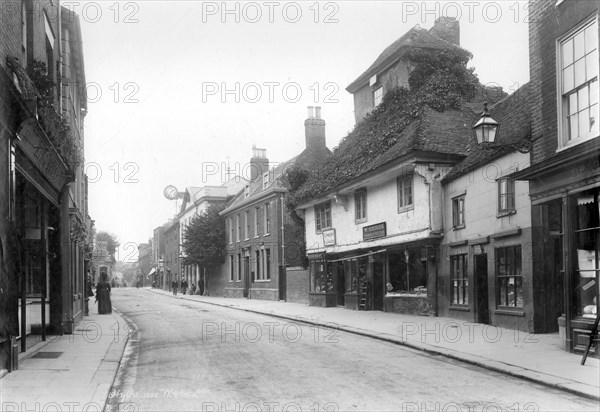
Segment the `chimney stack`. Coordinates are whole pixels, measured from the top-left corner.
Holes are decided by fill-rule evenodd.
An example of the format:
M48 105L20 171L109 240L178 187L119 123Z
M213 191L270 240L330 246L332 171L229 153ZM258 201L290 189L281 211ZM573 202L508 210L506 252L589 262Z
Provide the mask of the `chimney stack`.
M251 172L250 181L254 181L256 178L261 176L268 171L269 167L269 161L266 156L266 149L260 149L253 145L252 148L252 156L250 162L250 166Z
M308 110L308 118L304 121L305 129L305 139L307 148L311 147L312 148L322 146L326 146L325 127L325 121L321 117L321 106L314 107L316 113L313 115L313 107L309 105Z
M434 23L434 26L428 31L439 38L440 38L456 45L460 47L460 27L459 22L453 17L440 16Z

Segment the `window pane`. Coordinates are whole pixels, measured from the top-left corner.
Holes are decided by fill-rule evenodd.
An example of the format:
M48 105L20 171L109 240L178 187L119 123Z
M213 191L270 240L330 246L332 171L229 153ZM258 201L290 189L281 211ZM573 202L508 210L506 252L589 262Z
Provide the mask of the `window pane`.
M577 60L584 56L585 53L584 32L582 31L575 36L574 41L574 59Z
M572 115L578 112L578 105L577 103L578 101L577 97L577 93L573 93L569 95L569 114Z
M596 82L592 82L589 86L589 96L590 104L598 103L599 85L598 81L594 81Z
M578 107L583 109L589 106L589 91L588 87L583 87L583 88L579 90L577 94L578 96Z
M577 87L581 85L586 81L585 68L586 59L581 59L577 61L576 61L574 65L575 75L575 87Z
M589 109L585 109L580 112L579 113L579 125L580 135L583 136L587 135L590 131L589 116Z
M578 137L579 135L578 130L577 115L574 115L569 117L570 129L570 139L573 139Z
M507 303L506 298L507 292L505 280L504 278L503 278L499 280L499 303L498 301L499 306L507 306Z
M585 61L586 59L586 80L590 80L597 76L598 76L598 69L599 61L598 52L597 50L587 55Z
M598 27L596 23L586 29L585 32L585 40L586 52L590 53L590 51L598 48Z
M563 93L565 93L573 89L574 87L574 67L572 64L563 70Z
M594 134L597 134L599 130L598 115L598 104L596 104L590 108L589 112L590 132Z
M570 39L568 41L563 44L563 50L562 48L563 56L563 67L570 65L573 61L573 41L574 40Z

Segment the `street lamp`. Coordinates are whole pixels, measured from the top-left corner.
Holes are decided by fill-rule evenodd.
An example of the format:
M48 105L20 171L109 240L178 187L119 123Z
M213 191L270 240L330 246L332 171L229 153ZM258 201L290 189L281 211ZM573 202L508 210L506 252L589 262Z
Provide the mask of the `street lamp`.
M473 127L477 138L478 144L486 143L490 143L494 142L497 131L499 127L499 123L492 119L489 114L487 101L484 105L484 110L479 120Z
M531 149L531 145L529 142L525 142L518 144L506 143L498 144L494 142L499 128L500 124L490 116L487 102L484 102L484 112L483 110L481 117L473 127L478 143L480 147L487 150L496 148L509 147L522 153L529 153Z

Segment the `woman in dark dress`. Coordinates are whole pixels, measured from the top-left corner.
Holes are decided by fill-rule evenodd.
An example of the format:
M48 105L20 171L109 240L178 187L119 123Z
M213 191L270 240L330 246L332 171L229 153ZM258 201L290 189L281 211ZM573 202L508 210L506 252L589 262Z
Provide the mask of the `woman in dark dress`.
M98 304L98 314L108 314L112 313L112 306L110 297L111 287L106 273L102 273L100 280L96 286L96 297Z

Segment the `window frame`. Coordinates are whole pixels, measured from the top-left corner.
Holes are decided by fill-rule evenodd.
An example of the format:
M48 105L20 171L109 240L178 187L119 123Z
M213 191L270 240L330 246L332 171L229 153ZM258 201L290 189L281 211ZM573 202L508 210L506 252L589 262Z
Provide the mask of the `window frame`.
M270 234L270 222L271 206L270 202L266 202L268 203L265 203L264 218L264 236L266 236Z
M249 240L250 236L250 216L249 210L246 210L244 213L244 217L245 223L244 227L245 232L244 235L244 240Z
M254 219L255 218L254 224L255 234L254 238L258 238L260 233L260 207L258 206L254 207L255 213Z
M374 108L378 107L381 104L383 100L383 86L379 86L372 91L373 105ZM377 93L380 92L380 94Z
M367 221L367 189L358 189L354 194L354 217L355 223L362 223Z
M397 196L398 214L403 212L414 208L414 177L412 174L410 175L399 176L397 179ZM405 192L407 188L407 183L410 183L410 187L409 200L405 198Z
M315 228L317 233L320 233L325 230L332 228L331 202L330 200L323 202L318 204L314 206L315 220ZM323 225L322 219L325 218L325 225Z
M470 291L469 286L468 259L468 253L450 255L450 277L452 293L451 294L451 306L469 307L470 303L469 295ZM457 292L462 288L462 302L455 301L455 297L458 299L461 295Z
M466 216L465 209L466 197L466 193L457 196L452 198L452 217L453 229L458 230L456 229L461 229L466 227Z
M588 106L583 110L579 110L574 114L569 114L569 96L576 95L582 90L595 84L596 96L600 93L600 65L596 67L597 70L594 77L592 77L575 87L575 63L584 60L583 64L585 65L587 56L592 55L590 59L593 62L595 53L597 61L600 50L599 43L596 43L596 49L586 54L585 49L585 33L584 36L584 55L576 61L573 55L573 62L563 68L565 59L563 46L571 40L573 43L573 53L575 53L575 37L591 26L596 26L596 42L598 42L598 30L599 24L597 14L582 22L556 41L557 104L558 136L557 152L600 136L600 127L596 126L596 130L591 132L587 135L571 138L570 117L577 116L585 110L590 110L593 105L589 102L590 94L588 91L587 98ZM564 80L563 77L563 70L573 65L573 82L574 86L568 91L563 93ZM600 118L600 102L596 101L596 124L598 125ZM578 131L580 126L578 121Z
M515 203L516 199L515 188L515 180L508 177L505 177L498 179L497 184L498 193L498 197L497 210L499 214L507 214L512 212L516 212L516 207ZM506 183L506 192L503 191L503 183ZM504 208L502 203L505 198L506 200L506 205Z
M496 298L496 309L520 310L524 310L524 300L523 296L525 288L524 287L524 277L522 267L523 258L522 255L522 249L520 244L513 244L495 248L494 253L495 260L494 264L495 270ZM510 278L514 278L512 289L515 294L514 305L509 305L501 304L501 295L502 291L501 284L501 280L505 279L509 282ZM512 262L508 262L508 256L505 257L508 263L503 264L501 263L500 252L507 252L512 249ZM519 297L517 293L517 278L520 279L521 291L521 306L517 305ZM506 274L500 276L500 269L502 265L507 268ZM505 300L508 302L509 288L510 283L507 283ZM513 263L514 267L509 266Z

